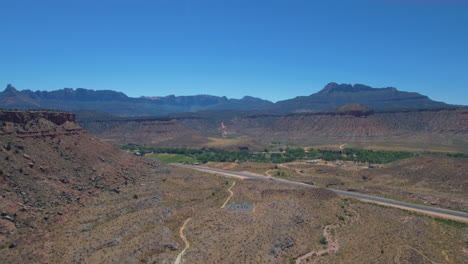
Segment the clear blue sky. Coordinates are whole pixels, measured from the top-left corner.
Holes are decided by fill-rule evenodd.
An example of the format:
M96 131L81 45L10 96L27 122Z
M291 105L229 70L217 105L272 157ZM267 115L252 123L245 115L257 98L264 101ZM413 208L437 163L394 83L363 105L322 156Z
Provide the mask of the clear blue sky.
M66 87L117 90L134 97L138 96L210 94L239 98L247 94L275 101L315 93L329 82L350 83L362 83L377 87L393 86L401 90L415 91L429 96L433 99L458 104L468 104L468 0L224 0L154 0L150 1L88 0L0 0L0 86L11 83L19 89L54 90Z

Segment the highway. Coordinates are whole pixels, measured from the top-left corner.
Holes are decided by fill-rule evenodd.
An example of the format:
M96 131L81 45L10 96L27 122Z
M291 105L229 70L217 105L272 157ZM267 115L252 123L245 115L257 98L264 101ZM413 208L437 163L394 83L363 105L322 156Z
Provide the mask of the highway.
M463 212L457 211L422 205L414 204L376 196L368 195L352 191L346 191L328 188L327 189L332 191L339 195L356 198L360 200L373 203L418 212L424 214L458 221L468 223L468 214ZM296 186L312 188L317 188L317 187L309 184L282 179L269 177L257 174L244 172L236 172L212 168L196 165L189 165L173 164L173 165L192 169L213 174L218 174L229 177L234 177L244 179L250 179L276 182L291 186Z

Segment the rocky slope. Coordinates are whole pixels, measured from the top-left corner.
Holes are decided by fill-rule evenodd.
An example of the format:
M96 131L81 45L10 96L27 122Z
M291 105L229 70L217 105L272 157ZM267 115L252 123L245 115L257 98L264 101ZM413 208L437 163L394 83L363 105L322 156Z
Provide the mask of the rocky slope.
M79 121L83 126L101 138L120 144L134 143L141 144L151 144L159 146L182 146L187 145L187 139L194 138L192 146L202 146L209 138L214 137L229 139L249 139L263 142L266 146L272 141L288 142L303 145L314 145L351 143L397 147L404 146L422 150L430 150L434 148L440 150L465 152L468 148L468 110L464 108L449 110L424 110L375 112L362 106L353 105L342 107L330 112L285 114L286 115L245 113L233 112L201 113L182 116L169 117L163 122L156 118L148 118L143 121L128 120L110 121Z
M150 164L143 164L142 161L99 140L74 123L76 117L71 113L38 111L34 112L7 111L0 111L0 238L0 246L19 247L24 249L24 245L44 236L44 230L46 226L62 222L71 217L77 210L91 199L104 193L119 193L121 187L136 184L155 167ZM40 253L36 252L31 256Z
M208 141L202 137L199 131L186 126L178 120L172 119L157 118L157 119L116 120L80 122L86 129L104 140L114 144L123 142L141 144L155 145L163 143L167 145L180 146L187 145L200 144Z
M130 164L134 163L133 157L107 144L103 143L74 123L75 118L73 114L58 112L30 112L0 111L0 137L2 145L0 151L0 160L3 191L18 198L9 200L17 200L28 206L36 207L49 206L53 203L58 204L76 202L89 191L97 191L101 189L111 189L129 181L135 181L134 177L129 177ZM16 211L12 211L7 214L19 213ZM8 203L2 203L3 207Z

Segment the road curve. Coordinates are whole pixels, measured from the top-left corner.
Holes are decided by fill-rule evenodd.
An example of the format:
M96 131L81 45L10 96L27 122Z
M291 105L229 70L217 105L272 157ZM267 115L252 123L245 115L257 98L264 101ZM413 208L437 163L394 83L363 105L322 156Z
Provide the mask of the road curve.
M356 198L364 201L397 208L413 211L433 216L450 219L462 222L468 223L468 214L463 212L440 208L414 204L376 196L368 195L352 191L346 191L328 188L327 189L332 191L339 195ZM282 179L267 177L257 174L245 172L236 172L200 166L173 164L173 165L192 169L213 174L220 174L225 176L246 179L251 179L276 182L291 186L298 186L312 188L319 188L315 186L303 183Z

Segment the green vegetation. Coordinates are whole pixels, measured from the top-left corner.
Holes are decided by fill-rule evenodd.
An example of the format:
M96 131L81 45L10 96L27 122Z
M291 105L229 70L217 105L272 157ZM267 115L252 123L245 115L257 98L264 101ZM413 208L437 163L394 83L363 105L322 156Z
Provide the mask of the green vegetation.
M288 148L284 151L280 152L254 152L246 150L232 151L208 148L197 149L181 148L160 148L132 145L126 145L119 148L132 151L136 154L149 153L150 157L167 162L184 163L193 163L198 162L202 163L211 162L248 162L285 163L299 160L320 159L328 161L344 160L365 163L374 163L378 164L387 163L398 160L408 158L415 155L409 152L395 151L376 151L351 148L346 148L344 152L329 150L319 150L311 149L307 152L301 148Z
M290 174L284 171L278 170L280 171L276 171L274 174L275 177L281 177L286 178L290 176Z
M194 163L198 161L195 158L181 154L172 154L158 153L156 154L148 154L149 157L165 162L172 163Z
M448 153L447 155L448 157L461 158L468 158L468 154L458 153Z
M445 156L453 158L468 158L468 154L460 153L451 153L435 152L431 152L425 151L427 152L423 152L423 154L426 154L438 156Z
M322 159L330 161L339 160L345 160L358 162L383 164L407 158L413 157L415 155L411 152L397 151L380 151L366 150L354 148L345 148L344 151L345 155L338 151L321 151L322 155Z
M440 223L458 228L463 229L468 228L468 223L461 222L454 220L447 219L436 217L432 217L435 221ZM427 216L419 212L417 212L401 209L397 209L404 212L409 215L419 217ZM384 208L387 206L376 204L373 205L378 206Z
M468 228L468 224L466 223L456 221L447 219L439 218L434 218L436 221L447 225L462 229Z
M326 238L322 235L319 240L319 243L323 245L326 245L328 243Z

